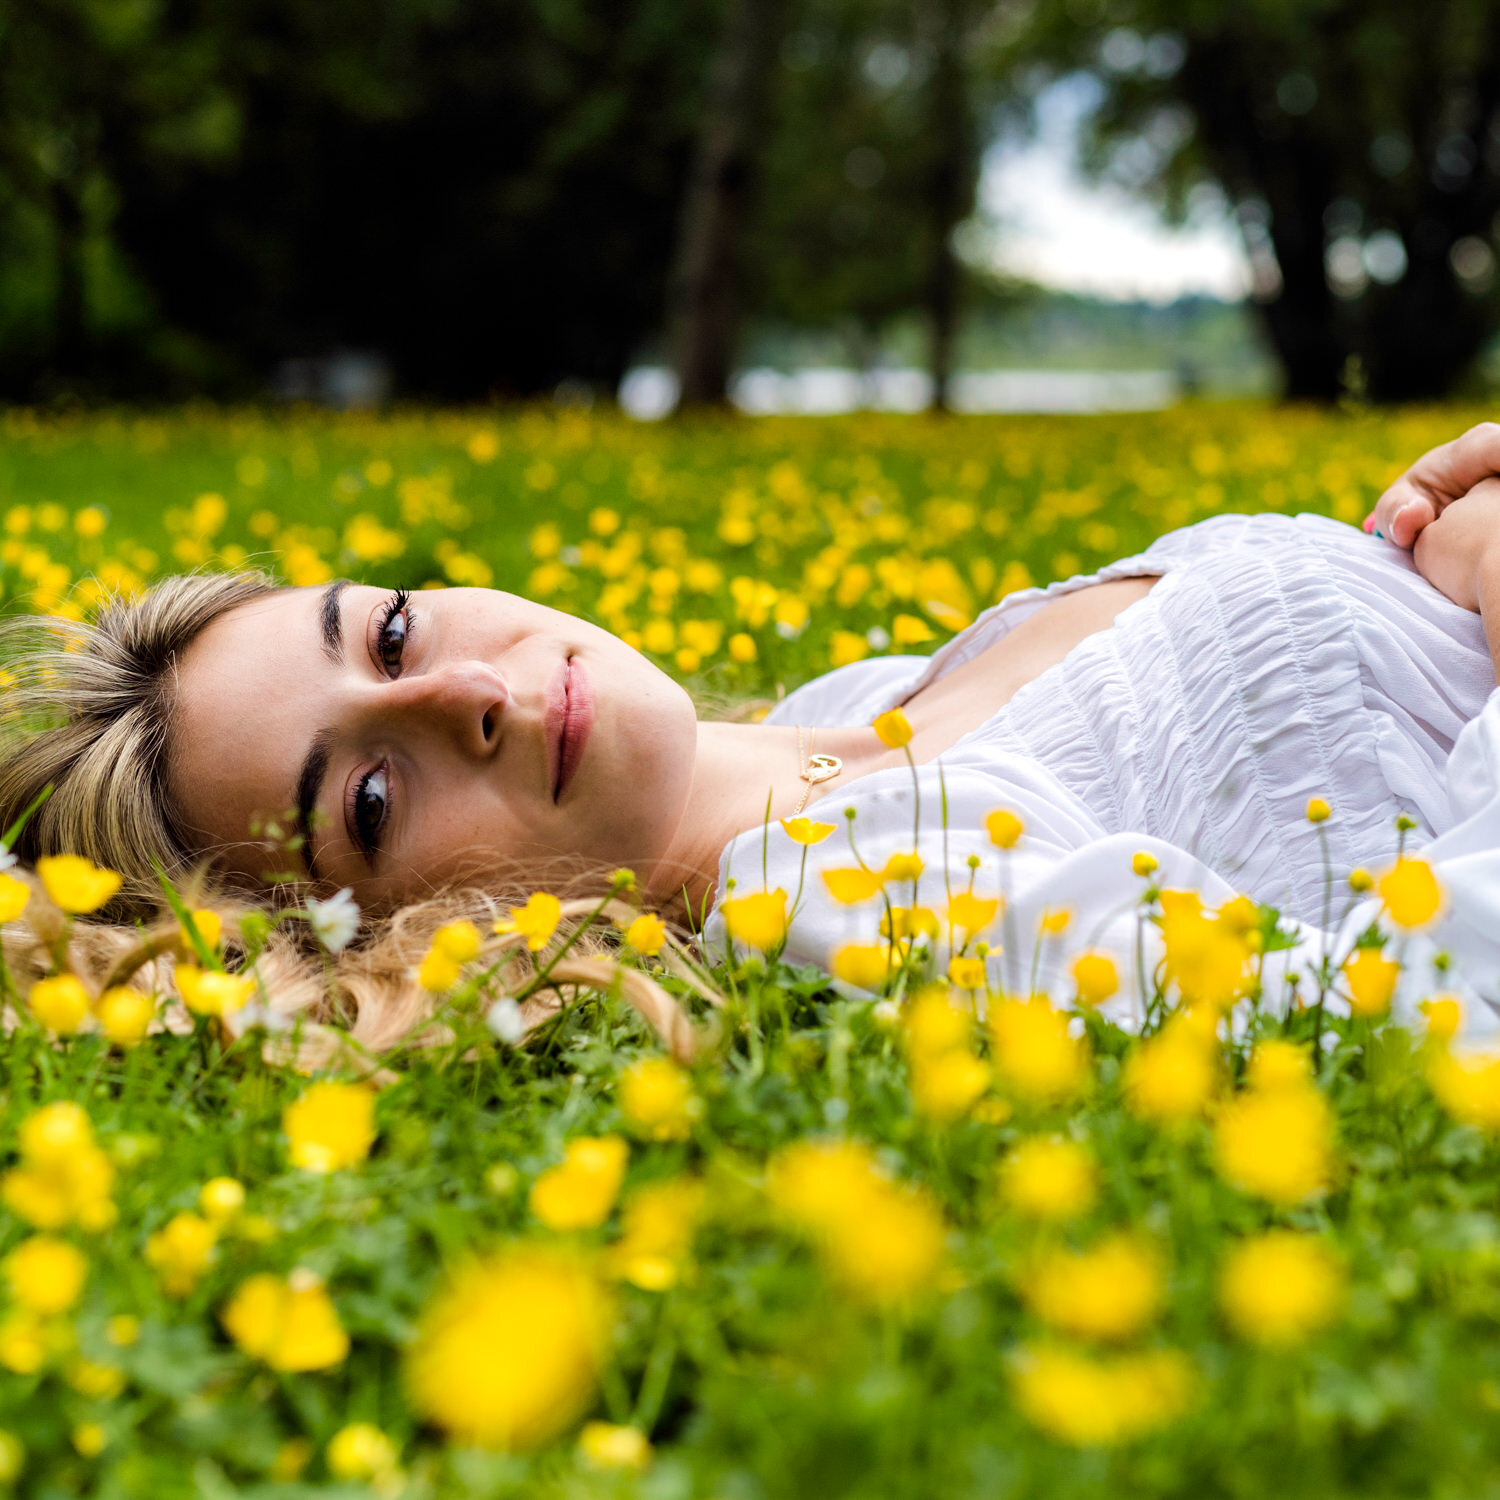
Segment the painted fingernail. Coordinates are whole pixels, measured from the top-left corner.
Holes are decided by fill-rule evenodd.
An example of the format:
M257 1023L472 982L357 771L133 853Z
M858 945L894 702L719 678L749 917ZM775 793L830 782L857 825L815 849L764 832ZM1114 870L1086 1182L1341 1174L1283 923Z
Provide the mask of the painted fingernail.
M1362 521L1362 529L1368 534L1375 531L1375 520L1373 515L1369 515Z

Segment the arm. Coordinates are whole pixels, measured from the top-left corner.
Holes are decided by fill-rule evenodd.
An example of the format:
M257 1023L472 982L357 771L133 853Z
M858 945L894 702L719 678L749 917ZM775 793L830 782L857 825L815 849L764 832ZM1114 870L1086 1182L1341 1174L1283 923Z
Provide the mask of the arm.
M1474 485L1463 498L1446 504L1435 518L1425 520L1415 538L1414 559L1420 574L1457 604L1481 614L1491 655L1500 676L1500 479L1487 478Z
M1411 549L1423 528L1443 514L1448 506L1466 495L1477 485L1500 474L1500 424L1491 422L1478 424L1458 438L1427 452L1384 492L1364 524L1366 531L1372 531L1402 547Z

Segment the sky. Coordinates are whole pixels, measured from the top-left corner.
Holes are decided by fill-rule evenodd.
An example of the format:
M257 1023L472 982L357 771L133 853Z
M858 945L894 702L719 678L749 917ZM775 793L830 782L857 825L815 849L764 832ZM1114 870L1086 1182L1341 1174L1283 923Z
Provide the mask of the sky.
M1143 299L1162 302L1195 293L1238 299L1249 290L1250 273L1237 228L1221 203L1205 203L1186 227L1170 228L1158 212L1120 186L1090 182L1079 169L1076 142L1079 123L1091 107L1094 85L1085 75L1054 84L1038 101L1038 132L1030 139L1001 139L989 148L984 161L978 199L983 218L995 231L986 253L997 269L1065 290L1120 300Z

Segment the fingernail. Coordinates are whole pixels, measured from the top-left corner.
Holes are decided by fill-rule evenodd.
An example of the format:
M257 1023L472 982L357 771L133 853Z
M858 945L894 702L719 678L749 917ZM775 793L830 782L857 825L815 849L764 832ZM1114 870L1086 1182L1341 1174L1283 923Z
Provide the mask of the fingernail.
M1369 534L1375 531L1375 521L1373 515L1369 515L1362 521L1362 528L1365 533Z

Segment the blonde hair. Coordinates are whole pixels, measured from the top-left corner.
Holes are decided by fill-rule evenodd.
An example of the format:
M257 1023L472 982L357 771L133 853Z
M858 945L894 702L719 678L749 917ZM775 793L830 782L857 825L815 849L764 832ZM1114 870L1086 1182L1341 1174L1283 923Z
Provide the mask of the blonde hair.
M269 574L247 571L168 577L135 598L109 597L91 622L27 617L0 622L0 832L9 828L51 787L22 830L13 851L28 867L47 854L79 854L124 876L120 893L94 920L73 926L68 962L92 989L129 982L168 992L173 961L190 958L161 892L158 869L182 888L193 904L210 905L225 918L226 955L244 956L239 924L248 911L287 905L298 893L290 887L254 901L211 872L173 806L169 782L177 661L202 631L229 611L279 591ZM430 1041L451 1033L435 1016L439 1002L418 984L414 972L441 925L467 919L487 934L509 903L519 905L531 892L518 882L506 890L468 887L437 893L376 921L367 918L360 936L327 971L304 922L279 925L256 962L275 1013L312 1023L300 1060L324 1061L345 1044L318 1029L334 1022L358 1048L378 1053L411 1039ZM550 971L551 987L534 998L522 1019L533 1026L586 988L617 986L679 1056L691 1053L694 1029L665 989L640 971L612 964L608 940L597 928L585 934ZM46 974L63 920L36 880L27 920L5 928L5 956L19 984ZM552 872L569 920L598 907L602 873L572 868ZM503 960L502 986L514 991L535 967L523 943L490 939L484 957ZM711 999L717 998L681 935L672 934L664 951L667 963ZM603 915L623 921L636 913L615 900Z

